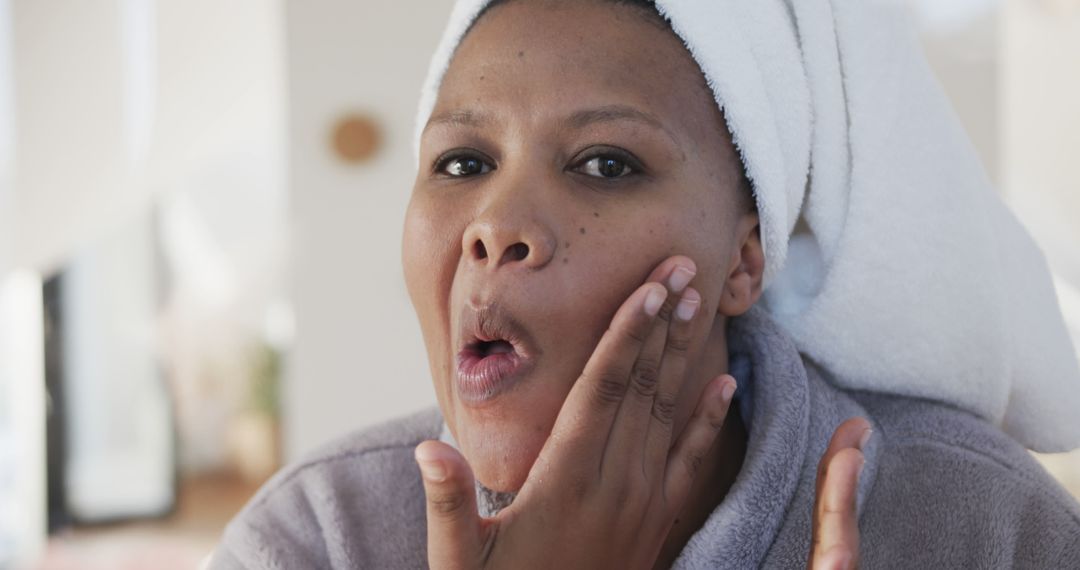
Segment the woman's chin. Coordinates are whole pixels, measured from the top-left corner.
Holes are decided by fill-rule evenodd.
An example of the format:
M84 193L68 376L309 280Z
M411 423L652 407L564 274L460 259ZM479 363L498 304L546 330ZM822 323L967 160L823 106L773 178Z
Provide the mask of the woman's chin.
M481 439L473 441L471 437L466 441L459 441L461 448L471 467L477 480L490 490L501 492L517 492L524 484L534 463L545 443L548 432L538 433L531 431L513 433L508 431L504 433L480 435Z
M456 402L453 415L448 419L453 423L453 433L460 449L468 461L477 480L489 489L500 492L516 492L522 487L533 465L547 441L566 396L566 391L550 389L551 383L541 378L536 382L528 382L482 406L477 406Z

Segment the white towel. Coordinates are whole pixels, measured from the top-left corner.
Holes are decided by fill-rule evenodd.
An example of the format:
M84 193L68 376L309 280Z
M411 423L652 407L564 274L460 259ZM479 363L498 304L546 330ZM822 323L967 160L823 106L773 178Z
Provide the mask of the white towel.
M1064 326L1043 254L995 193L970 142L925 61L903 5L895 0L657 0L656 4L696 59L725 115L755 191L767 264L764 306L791 335L801 352L821 366L840 387L933 399L951 404L994 422L1029 449L1058 452L1080 446L1080 369ZM433 108L441 78L462 35L487 0L458 0L431 65L421 96L415 143Z

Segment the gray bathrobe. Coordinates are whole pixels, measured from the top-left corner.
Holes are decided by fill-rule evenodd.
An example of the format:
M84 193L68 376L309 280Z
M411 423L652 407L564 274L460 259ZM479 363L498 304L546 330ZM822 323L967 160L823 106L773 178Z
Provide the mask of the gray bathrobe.
M738 401L749 430L747 457L733 488L679 555L675 568L805 568L809 548L816 465L836 425L855 415L867 417L874 426L858 495L863 568L1080 568L1080 506L1014 441L978 417L931 401L835 389L814 365L800 357L789 338L763 311L756 309L730 323L731 370L739 381ZM227 527L210 568L426 568L425 497L412 449L422 440L439 438L444 423L437 409L433 409L352 434L276 474Z

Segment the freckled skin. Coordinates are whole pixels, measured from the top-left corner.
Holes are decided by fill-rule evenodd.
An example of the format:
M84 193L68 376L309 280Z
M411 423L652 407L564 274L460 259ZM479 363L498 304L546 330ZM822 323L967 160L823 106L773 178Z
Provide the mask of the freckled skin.
M660 261L675 253L692 257L699 268L693 286L702 293L702 311L716 315L689 351L691 371L677 405L676 433L683 428L706 383L727 368L725 319L746 310L760 291L738 296L742 304L724 304L732 273L748 240L756 239L756 216L738 208L739 162L719 112L696 64L678 39L641 17L636 8L582 0L571 2L514 2L489 10L459 46L442 83L432 116L465 110L482 110L496 119L482 126L443 125L424 131L419 169L406 219L402 253L409 293L420 321L438 401L450 429L478 479L497 491L517 490L525 480L570 389L619 306ZM533 372L509 392L481 407L465 405L454 390L458 321L462 305L475 297L499 302L529 329L542 353ZM609 184L573 170L576 158L591 148L622 148L643 162L645 172ZM604 122L573 130L565 119L577 110L612 104L632 106L657 118L662 130L627 121ZM455 180L433 173L439 156L460 148L474 149L492 160L492 171ZM566 237L587 229L573 222L592 215L595 229L576 246L573 265L562 253L571 246ZM508 247L520 242L529 246L530 256L519 262L494 266ZM478 238L487 248L490 258L478 261L471 252Z

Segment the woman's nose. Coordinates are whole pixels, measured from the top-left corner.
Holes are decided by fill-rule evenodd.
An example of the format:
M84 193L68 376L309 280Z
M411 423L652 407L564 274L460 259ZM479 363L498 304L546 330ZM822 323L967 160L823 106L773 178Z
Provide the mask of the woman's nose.
M463 237L463 252L471 262L494 268L513 265L537 269L548 264L554 254L554 237L546 229L536 222L515 223L508 219L493 221L478 221L469 226Z

